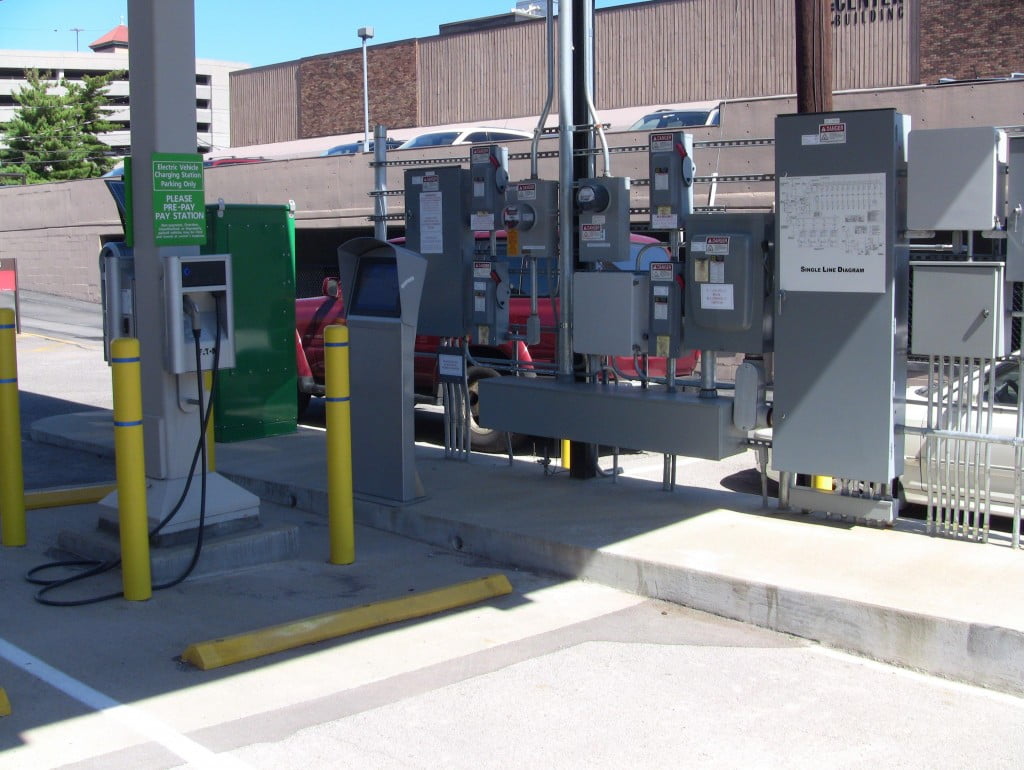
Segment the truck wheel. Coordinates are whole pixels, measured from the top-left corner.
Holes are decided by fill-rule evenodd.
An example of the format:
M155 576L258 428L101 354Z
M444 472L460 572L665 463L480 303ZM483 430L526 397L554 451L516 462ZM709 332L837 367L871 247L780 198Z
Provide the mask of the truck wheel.
M507 446L504 432L492 429L481 427L478 422L479 408L479 393L478 384L480 380L500 376L498 372L493 369L485 367L469 367L467 371L467 380L469 393L471 417L470 424L471 448L477 451L492 453L506 452ZM517 438L513 434L513 440Z
M301 419L305 412L310 402L311 396L309 393L297 392L297 418Z

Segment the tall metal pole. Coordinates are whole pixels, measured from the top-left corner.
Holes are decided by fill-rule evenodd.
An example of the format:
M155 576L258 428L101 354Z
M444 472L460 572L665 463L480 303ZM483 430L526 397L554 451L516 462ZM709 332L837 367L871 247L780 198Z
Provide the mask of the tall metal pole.
M572 277L574 269L574 226L573 109L573 31L574 23L573 10L574 0L560 4L558 24L559 50L558 74L559 78L559 176L560 244L559 267L560 278L558 330L558 378L571 380L573 372L570 325L572 314Z
M363 93L364 129L363 152L369 152L369 117L368 94L367 40L375 35L372 27L364 27L358 29L357 33L362 42L362 59Z

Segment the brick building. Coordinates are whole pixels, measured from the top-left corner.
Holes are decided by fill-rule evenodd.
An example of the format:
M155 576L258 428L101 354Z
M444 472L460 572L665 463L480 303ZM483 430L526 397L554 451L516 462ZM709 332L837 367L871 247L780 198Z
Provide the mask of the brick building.
M598 109L779 95L795 93L794 1L724 2L720 0L654 0L596 11L596 102ZM442 26L437 35L368 47L371 122L398 128L520 117L539 114L546 82L544 21L517 12ZM1024 71L1024 20L1018 0L976 0L967 4L953 0L831 0L834 91L937 83L941 80L1004 78ZM354 49L231 73L232 146L258 144L356 132L362 129L362 51Z

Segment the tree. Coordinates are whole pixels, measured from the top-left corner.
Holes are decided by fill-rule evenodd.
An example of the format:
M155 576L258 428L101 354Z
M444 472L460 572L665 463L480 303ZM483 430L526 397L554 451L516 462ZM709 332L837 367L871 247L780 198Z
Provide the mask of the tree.
M109 155L109 147L98 138L99 134L115 130L119 127L107 119L108 106L107 88L112 80L122 75L123 71L114 71L98 76L84 76L81 84L62 79L57 83L35 70L26 71L27 84L12 95L19 106L13 119L2 126L3 139L7 147L0 150L0 163L5 171L25 173L29 183L60 181L96 177L111 169L116 161Z

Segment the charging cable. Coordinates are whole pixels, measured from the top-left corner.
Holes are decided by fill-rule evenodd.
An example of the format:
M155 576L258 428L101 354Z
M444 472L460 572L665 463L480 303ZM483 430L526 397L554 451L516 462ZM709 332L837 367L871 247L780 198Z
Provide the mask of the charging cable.
M192 327L196 360L196 370L200 425L200 432L183 491L171 510L148 534L151 540L176 516L187 498L198 462L202 458L201 475L200 515L196 542L189 565L182 573L170 581L152 586L153 590L160 590L178 585L190 575L197 563L202 550L206 508L207 474L207 451L205 438L213 410L213 396L217 383L221 348L220 307L221 298L215 295L216 311L216 329L212 370L211 398L205 406L202 386L201 317L199 307L191 297L184 297L183 310L189 315ZM34 597L37 602L50 606L82 606L122 597L123 591L75 600L57 600L46 596L50 591L107 572L121 565L119 558L108 560L67 560L51 562L33 568L24 575L27 582L43 586ZM81 567L85 570L64 578L48 579L37 577L40 572L60 567L69 568Z

